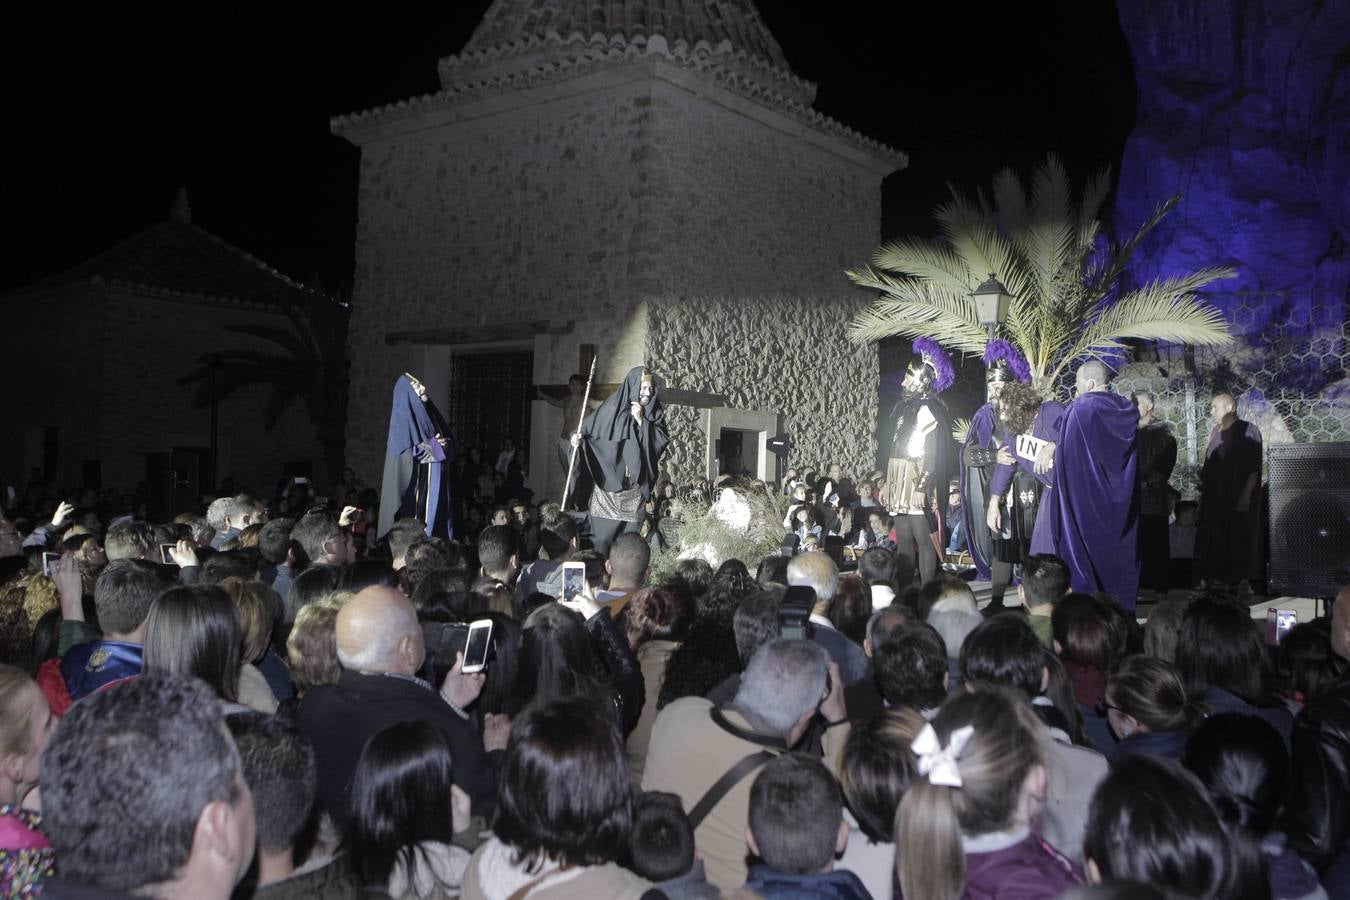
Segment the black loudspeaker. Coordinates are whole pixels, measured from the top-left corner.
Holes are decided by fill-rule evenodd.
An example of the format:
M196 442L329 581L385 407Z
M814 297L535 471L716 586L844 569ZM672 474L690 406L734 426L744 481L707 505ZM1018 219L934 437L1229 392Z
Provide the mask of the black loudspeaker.
M1309 597L1333 597L1350 582L1350 442L1272 445L1268 450L1270 555L1268 583L1270 593Z

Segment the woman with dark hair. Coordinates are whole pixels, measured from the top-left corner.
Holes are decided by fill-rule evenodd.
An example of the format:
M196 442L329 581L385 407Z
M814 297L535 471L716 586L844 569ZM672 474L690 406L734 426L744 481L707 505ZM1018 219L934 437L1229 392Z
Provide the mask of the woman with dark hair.
M425 721L412 721L392 725L369 738L353 773L351 787L351 816L343 842L355 871L368 888L384 891L395 900L444 900L457 896L469 858L468 851L451 843L454 834L470 827L470 799L452 780L452 760L446 740L439 730Z
M484 683L474 707L481 720L489 714L505 715L513 717L520 711L515 698L517 672L519 667L522 638L522 625L510 615L490 610L479 617L493 621L491 640L490 663L486 670Z
M742 593L743 586L737 576L726 578L715 578L703 600L685 638L667 659L662 682L658 688L657 711L676 699L688 696L704 696L741 670L733 624L734 614L742 599L758 587L754 581L747 579L749 589Z
M641 897L652 885L614 863L624 853L632 821L632 800L623 745L610 717L585 699L560 700L529 709L513 723L501 775L493 837L475 852L465 875L462 896L467 900L506 900L513 897L594 898Z
M543 705L563 698L584 697L611 711L622 733L629 733L636 724L643 703L644 689L638 662L606 610L589 598L579 598L577 610L555 602L533 611L524 623L515 687L515 700L519 707ZM596 634L597 647L593 648L591 628ZM604 655L603 660L596 656L597 649Z
M1192 699L1201 700L1215 712L1240 712L1262 718L1276 728L1289 749L1294 718L1271 689L1266 657L1260 631L1247 608L1217 597L1201 596L1191 602L1184 613L1176 650L1177 667Z
M1054 605L1052 624L1055 647L1073 687L1073 692L1083 718L1084 728L1094 747L1110 760L1114 758L1116 746L1115 738L1104 716L1097 712L1104 697L1108 673L1116 661L1126 653L1128 635L1123 621L1109 603L1096 596L1075 592L1065 596Z
M399 587L399 580L389 561L376 558L360 559L347 566L343 567L338 577L337 589L355 593L367 587L376 586Z
M1208 719L1197 728L1186 743L1182 764L1204 783L1221 816L1235 836L1259 848L1267 863L1272 897L1278 900L1301 898L1327 898L1312 867L1286 846L1285 835L1275 830L1276 817L1284 797L1289 758L1278 732L1270 725L1255 717L1236 713L1223 713Z
M626 746L630 770L630 779L635 788L640 786L652 729L657 713L657 704L668 661L687 635L695 617L695 605L686 590L672 590L662 587L650 587L634 592L624 609L628 642L636 654L643 677L644 701L636 726L628 736Z
M1144 755L1134 755L1120 761L1098 787L1090 806L1084 841L1087 874L1090 881L1115 880L1137 881L1164 887L1195 900L1268 900L1270 894L1263 861L1245 842L1232 840L1215 806L1199 780L1176 763Z
M1104 700L1109 725L1120 741L1117 747L1117 760L1133 754L1145 754L1179 761L1189 732L1203 717L1203 707L1188 698L1180 676L1174 667L1163 660L1144 655L1135 655L1124 658L1110 673Z
M911 709L892 708L884 710L852 730L848 736L839 765L839 781L845 803L845 820L850 828L848 843L836 867L855 872L874 898L890 897L895 868L894 821L904 792L918 776L916 759L909 746L925 723L923 717Z
M1345 660L1334 652L1331 645L1328 620L1299 624L1287 633L1279 645L1278 663L1284 701L1294 715L1340 681L1345 668Z
M860 647L866 638L867 626L873 611L870 586L857 575L849 574L839 577L835 595L829 606L828 617L836 629Z
M238 702L242 631L237 607L225 591L214 584L172 587L155 599L147 615L143 657L145 673L160 672L177 676L192 676L203 680L224 701L227 713L245 711L250 708Z

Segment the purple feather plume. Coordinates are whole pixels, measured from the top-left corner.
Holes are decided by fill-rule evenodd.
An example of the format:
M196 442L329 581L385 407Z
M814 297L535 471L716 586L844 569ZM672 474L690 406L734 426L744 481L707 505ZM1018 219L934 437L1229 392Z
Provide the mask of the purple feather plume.
M949 355L941 345L933 339L925 337L917 337L912 344L913 351L920 354L926 362L934 368L935 378L933 386L934 391L939 393L945 390L955 382L955 372Z
M1014 345L1004 339L994 339L987 343L982 359L987 367L991 367L1000 359L1005 361L1013 375L1021 382L1030 383L1033 379L1026 359Z

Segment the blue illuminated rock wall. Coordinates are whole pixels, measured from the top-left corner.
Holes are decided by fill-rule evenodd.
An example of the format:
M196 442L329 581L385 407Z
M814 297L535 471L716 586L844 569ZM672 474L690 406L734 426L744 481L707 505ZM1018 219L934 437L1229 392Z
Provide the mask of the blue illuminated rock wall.
M1293 305L1344 306L1350 283L1350 0L1122 0L1118 3L1121 25L1132 52L1138 91L1138 117L1122 161L1115 216L1118 238L1132 232L1167 196L1182 193L1182 204L1138 254L1133 274L1137 281L1218 264L1236 267L1240 277L1215 286L1222 292L1288 291ZM1272 315L1288 315L1288 304L1272 303ZM1213 298L1222 307L1238 301L1221 294Z

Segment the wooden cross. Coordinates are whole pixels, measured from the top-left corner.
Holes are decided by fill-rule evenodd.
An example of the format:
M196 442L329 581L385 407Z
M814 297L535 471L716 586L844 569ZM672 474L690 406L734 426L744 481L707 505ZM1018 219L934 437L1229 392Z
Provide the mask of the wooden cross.
M659 394L663 404L688 406L698 408L722 408L728 405L725 395L679 389L663 385ZM562 408L569 394L569 386L565 383L560 385L534 385L539 397L552 405ZM578 372L588 372L596 351L596 344L580 344ZM602 401L620 387L621 383L592 384L591 400Z

